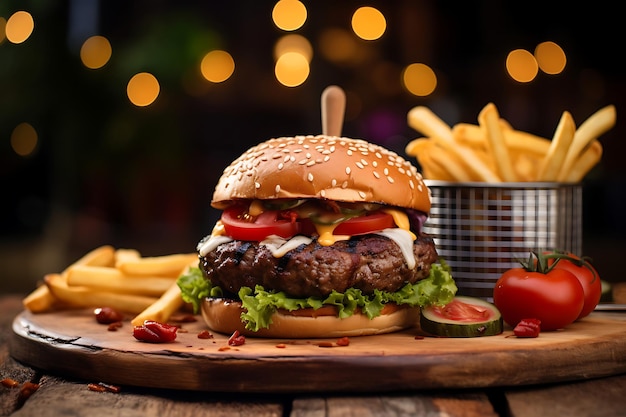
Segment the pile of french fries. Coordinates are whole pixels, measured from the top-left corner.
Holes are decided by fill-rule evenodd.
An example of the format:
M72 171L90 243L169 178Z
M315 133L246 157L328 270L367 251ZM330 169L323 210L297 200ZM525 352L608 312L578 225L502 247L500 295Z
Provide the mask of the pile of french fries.
M516 130L504 119L500 117L498 110L493 103L488 103L478 115L478 124L462 123L451 126L447 124L424 105L415 107L408 112L408 125L425 136L412 140L406 147L406 153L416 158L422 169L423 176L428 179L461 182L550 182L579 183L585 176L601 159L603 148L598 138L616 124L616 106L610 105L595 112L577 128L570 112L564 111L551 139Z
M189 268L198 265L198 258L196 253L167 255L152 257L144 257L135 249L116 249L111 246L106 245L94 249L66 268L63 272L46 274L43 284L22 300L24 307L34 313L46 312L56 308L110 307L117 310L135 315L132 321L132 325L141 325L146 320L154 320L164 322L183 305L180 290L176 283L177 278Z

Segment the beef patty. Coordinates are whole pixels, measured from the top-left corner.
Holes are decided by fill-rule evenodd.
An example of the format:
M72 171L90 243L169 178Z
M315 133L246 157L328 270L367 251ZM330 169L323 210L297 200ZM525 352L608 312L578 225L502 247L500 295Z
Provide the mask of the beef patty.
M437 260L437 253L432 238L426 235L420 235L413 245L413 251L417 262L415 268L409 269L398 245L392 240L381 235L369 234L337 242L331 246L322 246L314 239L311 243L302 245L277 258L264 246L256 242L240 241L235 240L221 245L200 259L200 266L205 277L228 293L236 294L242 286L253 288L257 285L261 285L267 290L283 291L292 297L327 296L334 290L342 292L351 287L359 289L365 294L371 294L376 289L393 292L398 290L408 283L414 283L428 276L431 264Z

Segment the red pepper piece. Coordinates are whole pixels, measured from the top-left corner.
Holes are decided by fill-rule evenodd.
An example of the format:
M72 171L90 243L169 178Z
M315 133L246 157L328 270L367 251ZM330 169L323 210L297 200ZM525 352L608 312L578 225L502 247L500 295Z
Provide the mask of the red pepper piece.
M138 340L153 343L165 343L175 341L178 327L150 320L146 320L142 325L133 327L133 336Z
M540 328L541 322L539 319L531 318L523 319L514 327L513 333L518 337L527 338L531 338L538 337L540 332Z
M240 346L244 344L245 344L245 336L240 334L239 330L235 330L228 340L228 345L231 346Z

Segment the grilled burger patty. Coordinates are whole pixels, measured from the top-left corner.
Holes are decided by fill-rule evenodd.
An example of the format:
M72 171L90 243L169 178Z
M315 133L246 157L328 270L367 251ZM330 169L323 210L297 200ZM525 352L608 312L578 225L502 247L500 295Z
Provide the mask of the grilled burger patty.
M268 248L256 242L235 240L221 245L200 259L200 266L205 277L228 293L236 294L242 286L253 288L257 285L261 285L267 290L283 291L292 297L327 296L334 290L341 292L353 287L359 289L365 294L371 294L376 289L393 292L398 290L408 283L414 283L428 276L430 271L430 265L437 261L437 254L432 237L420 234L412 247L417 262L414 269L409 269L404 256L396 243L387 237L374 234L368 234L337 242L331 246L321 246L315 238L311 243L301 245L278 258L274 257Z

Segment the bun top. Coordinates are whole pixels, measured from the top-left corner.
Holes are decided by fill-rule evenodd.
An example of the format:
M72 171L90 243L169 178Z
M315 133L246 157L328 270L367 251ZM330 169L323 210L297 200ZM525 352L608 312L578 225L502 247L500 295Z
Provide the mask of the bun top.
M224 171L216 187L211 204L214 208L223 209L231 202L240 199L318 198L346 202L360 202L379 203L418 210L428 213L430 209L430 191L424 183L421 175L412 164L394 152L364 140L322 135L314 136L303 136L274 138L252 147L231 163Z

